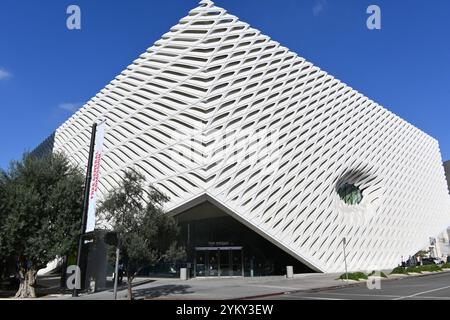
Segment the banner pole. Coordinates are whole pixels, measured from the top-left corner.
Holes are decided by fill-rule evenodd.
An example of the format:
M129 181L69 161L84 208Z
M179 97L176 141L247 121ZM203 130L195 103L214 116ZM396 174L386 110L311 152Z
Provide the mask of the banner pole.
M78 268L76 272L81 273L81 258L83 243L83 236L85 232L86 228L88 207L89 205L89 199L91 178L93 159L94 150L97 127L97 123L94 123L92 127L90 146L86 176L84 192L83 208L82 215L81 229L79 237L78 245L77 262L77 266ZM78 289L75 287L72 294L73 297L78 297ZM79 274L75 277L82 279L81 274Z

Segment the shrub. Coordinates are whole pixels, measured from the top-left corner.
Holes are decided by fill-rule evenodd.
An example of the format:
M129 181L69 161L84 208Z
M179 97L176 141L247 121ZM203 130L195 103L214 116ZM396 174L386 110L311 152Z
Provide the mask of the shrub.
M367 275L362 272L357 272L353 273L354 277L358 279L366 279L368 278Z
M348 273L348 279L351 280L360 281L358 280L364 279L364 280L368 278L367 275L361 272L355 272L353 273ZM347 276L344 272L338 279L342 280L346 280L347 278Z
M441 268L444 269L450 269L450 263L446 263L442 265Z
M421 271L436 272L443 270L442 269L440 266L436 265L424 265L417 268Z
M420 268L416 266L417 267L407 267L406 269L406 273L421 273L421 269Z
M425 265L412 267L403 268L405 267L397 267L392 270L391 274L399 274L418 273L422 273L423 271L430 272L437 272L442 271L442 268L450 268L450 264L447 263L442 266L434 265ZM374 274L372 272L370 275Z
M405 268L400 266L395 268L394 268L391 273L392 274L405 274L407 273Z
M387 278L387 275L385 273L378 271L380 272L372 271L369 275L368 273L368 277L376 275L376 274L383 278Z

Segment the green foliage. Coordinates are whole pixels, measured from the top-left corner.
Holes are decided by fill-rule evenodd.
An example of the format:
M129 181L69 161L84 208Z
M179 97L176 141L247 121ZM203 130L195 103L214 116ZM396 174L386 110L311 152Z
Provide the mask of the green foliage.
M387 278L386 274L382 273L384 272L379 272L373 271L371 273L367 274L366 274L362 272L358 272L348 273L348 279L351 280L359 281L362 280L367 280L369 276L379 275L380 277ZM338 279L342 280L346 280L347 278L345 273L338 278Z
M355 272L351 273L348 273L348 279L351 280L359 281L362 279L366 280L368 277L365 273L361 272ZM338 279L342 280L346 280L347 278L347 276L344 272Z
M418 252L417 252L416 256L418 256L422 258L423 258L429 255L429 250L422 250Z
M12 162L8 170L0 172L0 251L4 257L14 256L21 264L22 268L36 270L43 267L58 255L64 255L75 250L80 226L84 178L82 173L76 168L72 167L67 159L61 155L49 155L42 158L38 158L25 154L21 160Z
M407 274L406 269L406 268L399 266L395 268L394 268L391 273L392 274Z
M446 263L442 265L441 268L444 269L450 269L450 263Z
M127 171L120 186L111 192L102 203L99 210L117 233L121 252L121 259L124 264L126 274L131 282L136 275L143 267L165 260L169 261L183 257L184 249L178 247L175 242L178 236L179 231L175 220L163 211L162 206L169 199L153 187L145 188L145 178L139 173L132 171Z
M7 180L4 171L0 170L0 284L3 279L7 277L7 266L8 254L5 250L5 245L3 242L5 241L1 235L1 231L3 230L3 225L6 218L6 212L3 204L6 202L6 186Z
M378 271L379 272L375 271L372 271L369 275L368 273L368 277L377 275L383 278L387 278L387 275L385 273Z
M181 261L185 261L187 257L187 253L185 249L185 248L178 246L176 242L173 242L162 257L163 261L175 263Z
M443 266L433 265L425 265L412 267L403 268L405 267L397 267L390 273L393 274L399 274L418 273L422 273L423 271L430 272L437 272L442 271L443 268L445 268L445 263Z
M442 268L440 266L436 265L422 265L417 267L420 271L437 272L442 271Z
M37 271L57 257L71 253L76 247L80 224L84 177L78 169L71 166L68 160L62 155L51 154L45 157L37 158L25 153L21 161L12 161L7 171L0 170L0 269L0 273L7 275L12 271L16 271L20 280L20 286L15 297L22 298L32 298L36 296L35 290ZM10 270L5 270L6 261L8 262Z
M405 273L421 273L421 271L420 267L416 266L414 267L410 266L412 267L407 267L405 271L407 272Z

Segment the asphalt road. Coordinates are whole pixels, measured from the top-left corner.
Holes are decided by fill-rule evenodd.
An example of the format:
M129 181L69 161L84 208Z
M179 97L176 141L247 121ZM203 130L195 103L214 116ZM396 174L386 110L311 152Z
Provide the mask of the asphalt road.
M318 292L299 292L270 297L271 300L450 300L450 273L443 273L439 274L432 274L424 276L409 277L396 280L381 281L381 289L368 289L366 283L362 283L361 285L344 288L320 291Z

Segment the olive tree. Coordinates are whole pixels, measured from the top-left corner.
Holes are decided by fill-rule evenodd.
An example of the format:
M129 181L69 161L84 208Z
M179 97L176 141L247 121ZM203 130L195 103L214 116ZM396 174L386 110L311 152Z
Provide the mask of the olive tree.
M66 157L57 153L38 158L25 153L21 160L12 162L7 170L0 173L1 179L0 213L2 217L0 227L0 250L3 254L15 258L20 284L16 297L21 298L36 297L35 287L38 270L44 267L58 256L63 256L73 252L76 247L80 230L84 177L80 170L72 166Z
M163 211L163 204L168 201L167 197L152 186L145 188L145 177L136 171L130 170L125 172L124 177L120 185L109 193L101 205L99 209L118 236L118 245L127 281L129 300L133 299L132 288L132 282L140 271L148 265L157 263L165 259L178 258L183 255L184 249L177 246L176 241L179 231L175 220Z
M0 170L0 281L7 277L7 261L10 257L6 250L4 243L4 238L1 234L2 227L6 218L5 210L3 205L5 202L6 187L7 177L4 172L5 171Z

